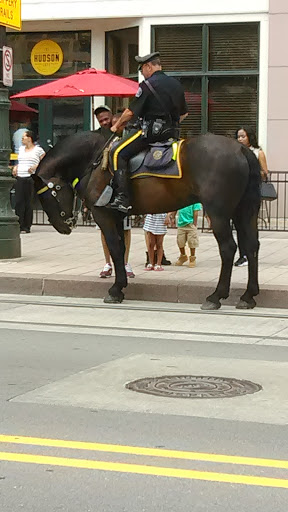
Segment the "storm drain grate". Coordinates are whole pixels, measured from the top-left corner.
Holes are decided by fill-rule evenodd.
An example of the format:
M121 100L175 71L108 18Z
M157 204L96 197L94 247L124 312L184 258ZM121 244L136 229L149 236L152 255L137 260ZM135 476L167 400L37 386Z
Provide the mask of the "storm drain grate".
M241 380L230 378L207 376L179 375L173 376L165 376L139 379L126 384L126 388L136 392L149 394L158 396L174 398L204 399L219 398L228 398L255 393L263 389L260 385L246 380Z

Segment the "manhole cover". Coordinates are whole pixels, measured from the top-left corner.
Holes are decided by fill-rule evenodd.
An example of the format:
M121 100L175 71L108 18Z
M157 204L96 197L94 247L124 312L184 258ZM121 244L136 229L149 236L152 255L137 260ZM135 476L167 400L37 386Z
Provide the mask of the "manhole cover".
M201 399L222 398L228 398L250 394L260 391L263 388L258 384L245 380L208 376L177 375L173 376L167 376L147 378L140 379L126 384L126 388L137 392L166 397L179 398Z

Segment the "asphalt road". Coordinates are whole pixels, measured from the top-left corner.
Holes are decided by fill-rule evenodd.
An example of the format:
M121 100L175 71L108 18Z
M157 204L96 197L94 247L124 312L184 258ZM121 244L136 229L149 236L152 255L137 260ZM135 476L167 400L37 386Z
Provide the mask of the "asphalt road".
M230 307L211 314L200 312L198 306L139 303L116 307L105 306L99 301L12 296L0 296L0 511L54 512L149 512L185 511L226 512L287 512L288 492L288 448L287 435L288 413L288 314L282 310L245 312L240 314ZM253 394L231 398L189 399L146 395L126 389L125 384L143 377L151 377L165 375L192 375L244 379L259 384L263 389Z

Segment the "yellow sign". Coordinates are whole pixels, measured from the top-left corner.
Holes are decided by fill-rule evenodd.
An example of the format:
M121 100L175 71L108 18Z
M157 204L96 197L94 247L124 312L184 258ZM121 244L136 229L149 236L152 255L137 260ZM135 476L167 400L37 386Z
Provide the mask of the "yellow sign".
M0 24L14 29L21 30L21 0L0 0Z
M42 40L36 44L33 48L31 52L31 63L36 72L42 75L51 75L57 72L60 68L63 62L63 52L61 48L55 41L49 40Z

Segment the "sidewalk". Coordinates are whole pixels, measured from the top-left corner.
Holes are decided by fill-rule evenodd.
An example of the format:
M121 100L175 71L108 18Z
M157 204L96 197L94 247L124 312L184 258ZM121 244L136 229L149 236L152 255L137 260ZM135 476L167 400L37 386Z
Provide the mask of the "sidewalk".
M10 293L90 298L103 298L113 281L113 277L105 279L98 278L104 264L103 253L100 238L100 230L93 227L79 227L69 236L60 235L51 226L33 226L31 234L21 235L22 257L14 260L0 260L0 293ZM196 253L198 265L194 268L166 266L164 273L145 272L144 267L146 257L143 229L133 227L130 262L136 275L135 279L129 279L129 285L125 291L125 299L201 304L214 289L218 280L220 265L217 244L212 234L199 232L200 238L200 246ZM288 308L288 233L272 232L260 232L260 249L259 268L260 294L256 299L258 306L270 308ZM247 267L233 268L231 294L224 304L235 305L243 291L247 280ZM178 249L176 243L176 230L170 229L164 240L164 247L167 258L174 262L178 256Z

